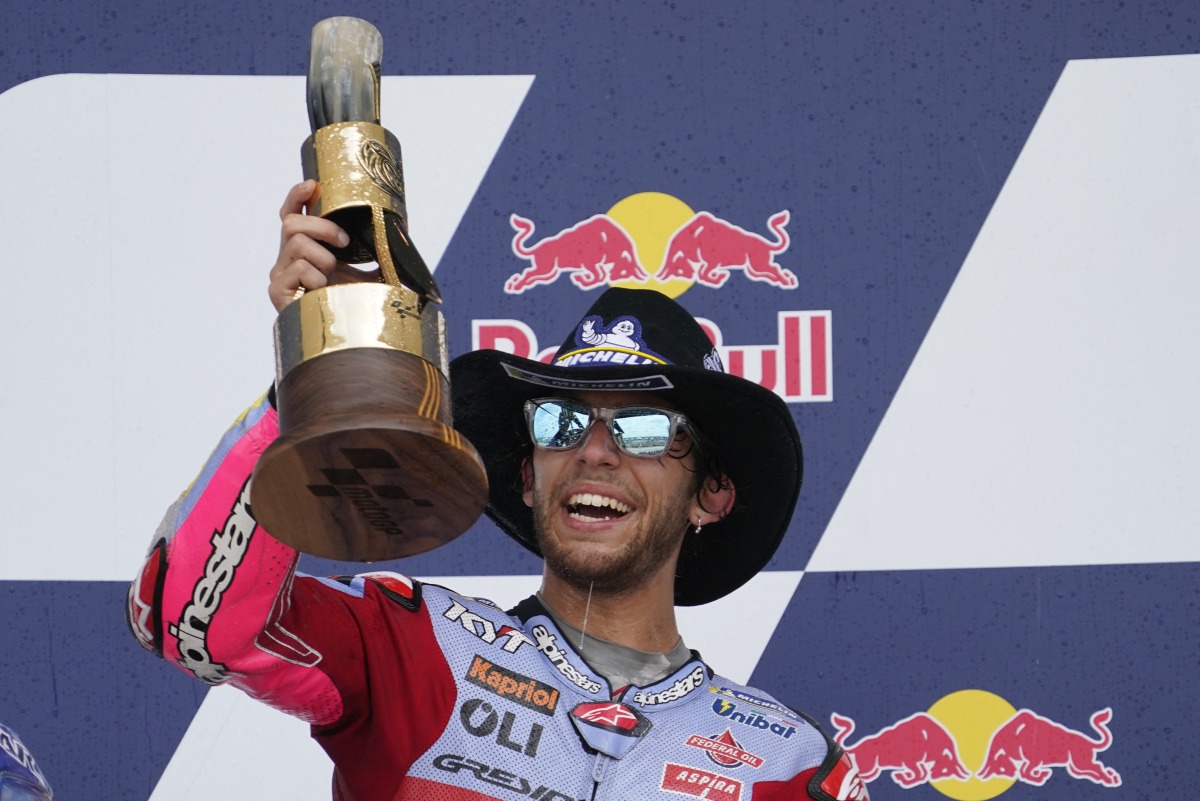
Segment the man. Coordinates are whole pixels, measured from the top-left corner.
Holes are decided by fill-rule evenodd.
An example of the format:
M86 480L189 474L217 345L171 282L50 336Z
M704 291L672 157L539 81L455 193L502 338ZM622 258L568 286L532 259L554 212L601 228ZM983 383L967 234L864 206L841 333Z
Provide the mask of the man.
M789 410L772 392L722 371L718 354L698 324L677 304L654 291L610 289L599 298L548 365L489 350L465 354L450 365L456 425L482 455L490 485L488 513L501 529L546 560L541 591L506 614L489 603L387 572L329 579L295 574L297 553L256 526L249 503L249 475L278 430L270 395L245 414L221 443L198 479L169 512L130 594L130 626L143 645L211 684L229 683L306 721L335 764L332 795L340 801L641 799L684 795L725 801L867 797L847 757L806 718L767 695L720 677L681 642L673 607L705 603L732 592L765 566L787 528L800 484L801 446ZM281 249L268 292L279 310L300 292L362 275L338 263L322 243L344 243L337 225L302 213L316 186L309 181L292 188L282 210Z

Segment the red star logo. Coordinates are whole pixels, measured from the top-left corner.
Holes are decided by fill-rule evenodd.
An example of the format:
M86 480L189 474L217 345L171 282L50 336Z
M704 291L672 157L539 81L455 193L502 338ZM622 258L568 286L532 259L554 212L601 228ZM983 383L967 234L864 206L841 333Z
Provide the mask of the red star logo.
M581 719L598 724L614 726L626 730L632 730L638 723L638 718L622 704L618 703L587 705L587 708L575 712Z

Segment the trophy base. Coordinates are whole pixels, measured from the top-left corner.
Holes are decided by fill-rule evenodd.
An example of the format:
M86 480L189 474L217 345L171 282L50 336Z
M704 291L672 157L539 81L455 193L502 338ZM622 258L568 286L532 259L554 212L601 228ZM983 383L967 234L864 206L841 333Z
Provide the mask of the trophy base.
M405 557L431 550L459 536L478 519L488 500L486 472L476 450L449 425L447 380L425 360L407 352L376 348L359 348L325 354L293 368L276 388L282 432L260 457L251 483L251 505L255 518L272 536L310 555L344 561L372 562Z

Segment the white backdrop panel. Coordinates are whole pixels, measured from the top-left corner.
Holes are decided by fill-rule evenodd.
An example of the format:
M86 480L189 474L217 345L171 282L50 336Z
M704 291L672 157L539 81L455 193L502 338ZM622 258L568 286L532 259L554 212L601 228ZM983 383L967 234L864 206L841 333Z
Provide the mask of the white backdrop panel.
M0 172L5 178L0 215L6 222L9 347L4 356L0 408L9 422L0 429L4 553L1 580L129 580L167 504L191 480L226 425L269 384L274 373L270 331L275 316L266 295L267 272L278 250L278 210L287 188L300 180L299 149L308 132L303 77L58 75L23 83L0 96ZM403 142L411 228L426 260L435 268L532 83L532 76L384 77L382 122Z

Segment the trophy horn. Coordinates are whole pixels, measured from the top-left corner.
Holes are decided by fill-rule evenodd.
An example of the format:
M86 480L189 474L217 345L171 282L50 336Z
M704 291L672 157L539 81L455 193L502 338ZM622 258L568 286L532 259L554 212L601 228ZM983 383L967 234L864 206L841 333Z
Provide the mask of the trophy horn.
M417 292L422 302L442 303L441 293L409 233L401 149L398 139L380 125L382 35L366 20L350 17L333 17L321 21L312 29L307 82L308 113L313 135L302 146L303 177L316 180L320 186L309 212L336 222L351 238L345 247L328 246L338 259L353 264L377 261L384 283L407 286Z

